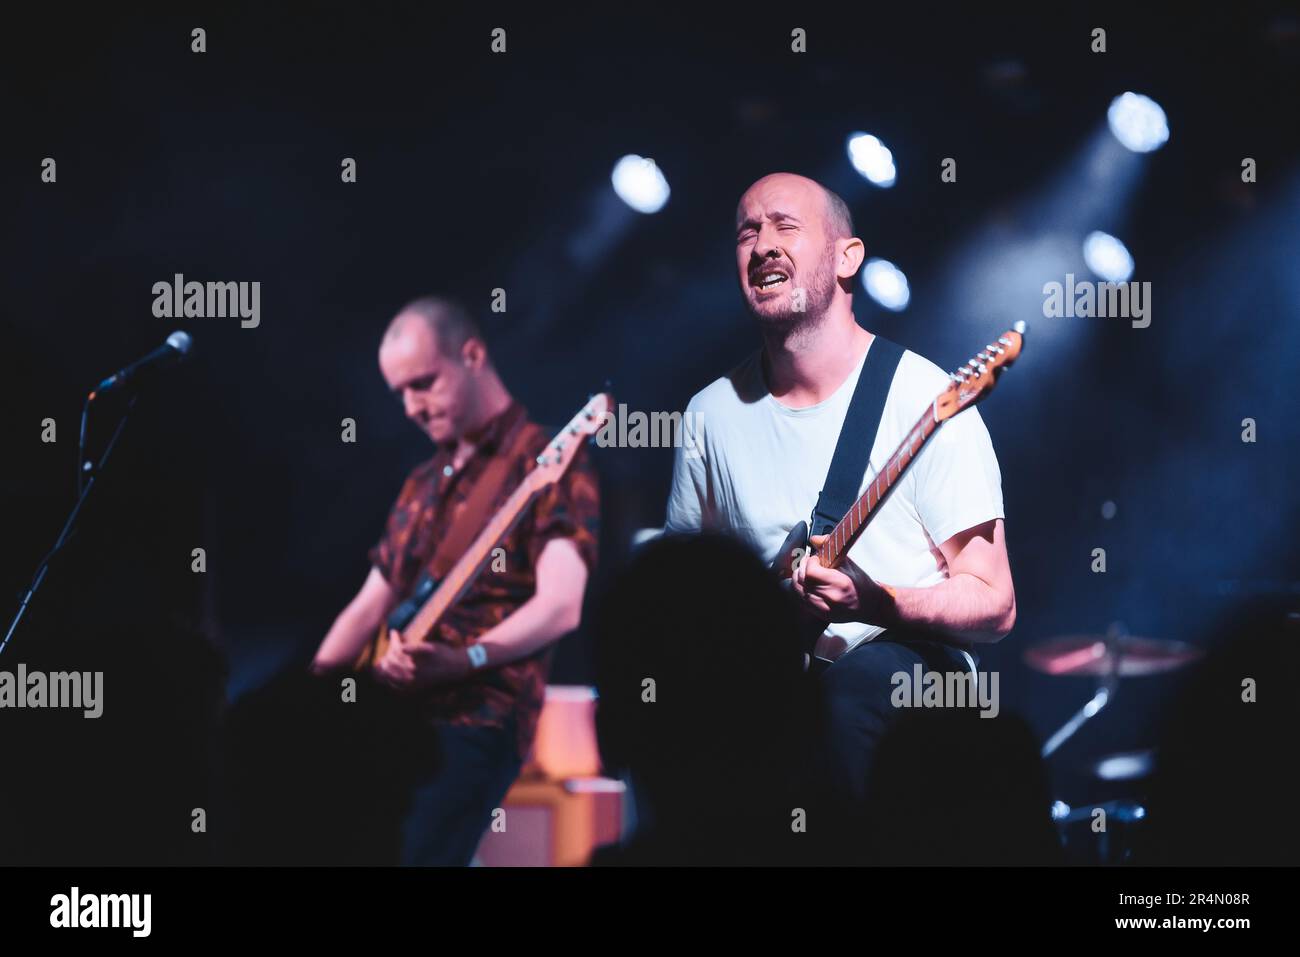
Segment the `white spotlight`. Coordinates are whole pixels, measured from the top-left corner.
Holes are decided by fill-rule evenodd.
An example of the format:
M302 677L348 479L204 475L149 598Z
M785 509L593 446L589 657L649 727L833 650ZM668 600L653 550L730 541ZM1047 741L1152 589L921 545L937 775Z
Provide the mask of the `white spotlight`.
M1125 282L1132 276L1134 269L1134 261L1130 253L1119 239L1100 231L1094 231L1086 237L1083 246L1083 255L1086 264L1091 271L1103 280L1110 282Z
M630 154L619 159L612 172L611 181L616 194L631 208L645 214L656 213L666 204L671 192L664 176L652 159Z
M869 296L878 303L887 309L897 312L905 309L910 300L910 291L906 276L892 263L884 259L874 258L867 261L863 270L863 285Z
M855 131L848 139L847 146L849 157L855 169L870 182L878 187L887 188L895 184L896 176L896 169L891 151L874 135Z
M1095 771L1096 776L1103 780L1114 781L1126 781L1146 776L1152 770L1152 753L1139 751L1108 756L1096 764Z
M1108 110L1108 123L1113 134L1129 150L1140 153L1151 152L1165 143L1169 137L1169 130L1164 110L1148 96L1126 92L1113 100Z

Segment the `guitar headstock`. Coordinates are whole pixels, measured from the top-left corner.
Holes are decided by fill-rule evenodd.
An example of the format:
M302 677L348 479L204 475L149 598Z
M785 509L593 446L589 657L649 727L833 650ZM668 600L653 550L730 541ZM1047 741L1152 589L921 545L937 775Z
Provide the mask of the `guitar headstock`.
M535 491L559 481L583 442L595 434L604 425L607 415L613 413L613 397L608 393L599 393L591 397L586 404L551 441L537 458L535 467L529 474L527 480Z
M1012 327L976 355L966 364L950 375L950 385L935 401L935 419L940 422L953 416L984 398L993 389L1000 374L1017 359L1021 351L1027 326L1024 321L1017 321Z

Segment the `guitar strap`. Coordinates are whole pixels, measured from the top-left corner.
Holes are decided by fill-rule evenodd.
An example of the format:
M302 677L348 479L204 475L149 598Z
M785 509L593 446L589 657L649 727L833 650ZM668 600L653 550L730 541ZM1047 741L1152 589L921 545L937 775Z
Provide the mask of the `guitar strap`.
M425 568L434 579L441 580L465 552L474 539L487 524L493 513L493 506L511 470L522 453L526 438L530 431L525 427L526 417L521 410L507 435L502 437L497 453L488 464L454 517Z
M899 345L876 334L866 355L862 369L849 404L824 485L812 514L811 535L825 535L842 518L857 499L868 464L871 450L883 416L884 407L893 378L904 351Z

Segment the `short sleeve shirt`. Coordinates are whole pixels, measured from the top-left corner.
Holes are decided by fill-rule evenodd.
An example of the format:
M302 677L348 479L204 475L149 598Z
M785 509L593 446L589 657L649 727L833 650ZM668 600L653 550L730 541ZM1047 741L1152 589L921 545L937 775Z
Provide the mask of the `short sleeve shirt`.
M562 479L540 493L462 598L449 609L432 640L464 647L507 618L536 592L536 562L547 542L565 537L574 543L590 572L596 564L600 493L586 447L581 447ZM496 511L519 485L552 436L528 419L523 406L513 403L485 427L474 452L459 471L452 470L452 447L443 448L409 474L389 515L383 535L369 553L370 559L402 601L413 591L459 506L466 500L494 454L519 427L524 451L511 467L491 509ZM504 726L514 717L521 758L530 747L542 705L551 656L549 647L518 661L472 673L463 681L422 691L422 705L432 721L461 725Z
M809 519L824 482L866 356L833 395L813 406L797 409L783 405L766 389L759 352L694 396L687 409L695 423L694 441L677 448L665 530L683 532L711 529L733 533L750 543L766 561L772 561L794 525ZM928 587L945 579L949 573L938 546L959 532L1004 516L1000 471L988 431L976 410L970 409L942 423L848 555L877 582L902 587ZM860 495L948 382L948 376L930 361L905 351L891 382L881 422L859 490ZM828 629L851 645L881 633L880 627L851 622L833 624Z

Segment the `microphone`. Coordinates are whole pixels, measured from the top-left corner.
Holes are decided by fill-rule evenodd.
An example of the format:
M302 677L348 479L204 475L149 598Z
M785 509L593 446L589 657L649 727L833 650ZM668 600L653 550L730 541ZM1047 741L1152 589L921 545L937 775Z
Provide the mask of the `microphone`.
M192 340L189 334L183 331L176 331L171 334L162 346L140 359L101 381L88 398L93 399L100 395L121 390L150 376L154 373L179 362L187 356L191 348Z

